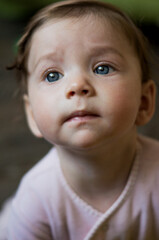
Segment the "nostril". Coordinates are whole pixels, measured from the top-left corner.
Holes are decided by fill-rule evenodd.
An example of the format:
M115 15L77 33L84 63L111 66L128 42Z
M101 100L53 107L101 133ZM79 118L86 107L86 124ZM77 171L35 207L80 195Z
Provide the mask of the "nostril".
M86 89L82 89L84 90L80 91L80 93L77 91L71 91L69 92L69 96L72 97L77 94L83 95L87 95L89 91Z
M83 91L82 89L82 93L85 95L88 94L88 90L84 89Z
M71 97L75 95L75 91L71 91L70 94Z

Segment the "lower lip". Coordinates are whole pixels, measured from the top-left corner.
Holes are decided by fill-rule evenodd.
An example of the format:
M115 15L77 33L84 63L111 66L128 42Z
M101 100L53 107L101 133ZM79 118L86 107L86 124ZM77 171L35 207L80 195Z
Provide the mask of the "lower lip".
M85 116L79 116L73 117L67 120L67 122L82 122L82 123L90 121L98 118L98 116L92 115L87 115Z

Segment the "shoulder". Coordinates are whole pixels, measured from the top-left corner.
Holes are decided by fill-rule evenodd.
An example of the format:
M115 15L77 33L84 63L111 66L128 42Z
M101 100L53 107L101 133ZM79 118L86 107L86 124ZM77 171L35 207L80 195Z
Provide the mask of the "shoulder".
M146 146L150 148L151 147L152 148L156 148L157 147L158 149L159 145L159 140L152 138L142 135L138 135L138 140L141 144L142 146ZM159 149L158 150L159 152Z
M48 179L49 182L49 178L55 177L56 174L58 158L57 153L55 148L52 148L40 161L36 164L23 176L22 181L23 182L30 182L31 180L32 184L35 184L37 182L41 183L41 179L43 181L46 179Z
M33 167L29 172L25 174L15 195L12 202L12 206L10 219L8 225L9 233L11 237L13 235L17 237L16 239L23 238L31 239L35 239L35 236L41 236L40 239L52 239L50 230L49 225L49 219L48 215L51 203L52 195L51 195L54 190L56 186L56 166L57 158L55 149L51 149L48 154Z
M48 171L53 168L56 163L58 158L57 155L56 150L55 148L51 148L47 154L38 162L24 175L24 178L33 177L37 177L39 175L43 174L47 171Z
M52 148L40 161L23 176L16 194L16 199L23 199L27 194L28 198L30 194L35 195L39 197L46 196L44 197L48 198L52 191L56 190L59 186L58 185L58 159L56 151L56 149Z
M142 189L146 189L147 193L150 192L156 194L154 195L159 194L159 186L158 188L159 180L159 141L147 137L141 136L140 135L138 139L139 145L139 152L138 156L139 162L139 166L138 183L140 183L142 187Z
M147 137L140 135L139 134L138 139L139 146L141 150L141 157L144 158L144 161L150 161L151 159L151 163L155 162L159 164L159 142L158 140Z
M17 218L23 216L29 216L28 218L33 220L30 220L34 222L39 218L43 219L47 219L45 210L51 205L51 200L52 202L54 198L54 204L56 201L58 194L56 195L53 193L61 191L60 186L58 179L58 173L57 166L58 159L57 154L55 149L51 149L44 158L39 161L36 165L25 174L21 181L17 191L13 199L13 213L16 212Z

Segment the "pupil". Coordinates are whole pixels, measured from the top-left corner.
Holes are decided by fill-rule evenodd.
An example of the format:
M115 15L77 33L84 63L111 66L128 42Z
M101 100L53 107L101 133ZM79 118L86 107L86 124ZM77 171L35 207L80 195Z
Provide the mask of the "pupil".
M52 73L54 72L52 72L48 74L47 79L49 82L50 82L58 80L59 76L57 72Z
M103 71L104 69L101 65L99 68L100 71Z
M99 66L97 72L103 74L109 73L108 72L108 67L106 66Z

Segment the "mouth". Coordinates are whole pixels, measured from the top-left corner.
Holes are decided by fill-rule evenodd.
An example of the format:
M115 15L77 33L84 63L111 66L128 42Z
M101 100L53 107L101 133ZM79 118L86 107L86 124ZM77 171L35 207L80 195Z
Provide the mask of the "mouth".
M87 121L92 120L99 117L99 115L88 111L78 111L71 113L65 120L65 122L69 122L74 121L84 122Z

